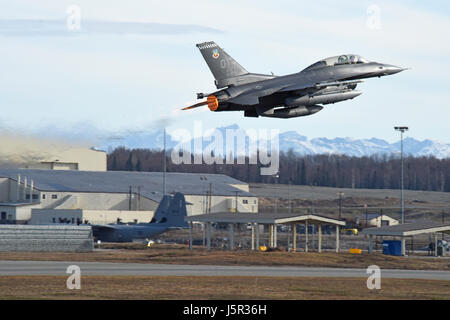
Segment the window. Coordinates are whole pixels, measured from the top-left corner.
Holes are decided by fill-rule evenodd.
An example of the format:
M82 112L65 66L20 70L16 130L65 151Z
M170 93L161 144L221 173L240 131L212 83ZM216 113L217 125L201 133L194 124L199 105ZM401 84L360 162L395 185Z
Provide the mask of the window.
M6 220L6 212L1 212L1 220Z
M57 199L58 198L57 194L52 194L52 199Z
M248 200L247 199L243 199L243 204L248 204Z
M32 197L34 199L38 199L38 194L33 194Z
M341 55L343 56L339 56L337 64L344 64L348 63L348 59L346 55Z
M26 194L26 199L30 199L30 195L28 194Z
M42 199L46 199L46 194L42 194Z

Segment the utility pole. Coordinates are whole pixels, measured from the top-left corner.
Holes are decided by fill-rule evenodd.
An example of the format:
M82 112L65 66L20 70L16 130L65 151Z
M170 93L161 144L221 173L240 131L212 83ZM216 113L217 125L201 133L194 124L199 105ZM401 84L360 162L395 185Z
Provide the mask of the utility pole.
M367 206L368 208L367 204L364 204L365 212L365 226L367 229L368 225L368 211Z
M405 219L404 218L404 178L403 159L403 136L404 132L409 130L409 128L405 126L397 126L393 128L397 131L400 131L401 135L401 224L404 224Z
M138 206L137 210L140 211L141 211L141 186L136 187L138 188Z
M209 198L208 209L208 213L211 213L211 207L212 191L212 183L210 183L209 186Z
M289 179L288 190L288 202L289 214L291 214L292 210L291 200L290 189L291 185L291 181Z
M131 211L132 205L132 187L130 184L129 189L129 211Z
M345 194L342 192L340 192L338 193L339 197L339 219L341 219L342 213L342 196Z
M275 212L276 215L278 211L278 192L277 188L278 184L278 179L279 175L278 173L274 176L275 178L276 183L275 186L275 204L274 206Z

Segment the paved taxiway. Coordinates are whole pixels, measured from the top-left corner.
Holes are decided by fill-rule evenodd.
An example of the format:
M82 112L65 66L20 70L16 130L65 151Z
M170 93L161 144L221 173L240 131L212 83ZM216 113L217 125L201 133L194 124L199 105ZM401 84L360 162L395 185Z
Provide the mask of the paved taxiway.
M107 275L164 276L251 276L300 277L368 277L366 269L348 268L322 268L255 266L227 266L205 265L185 265L163 264L116 263L92 262L72 262L50 261L0 261L0 276L15 275L67 275L66 270L69 265L76 265L80 267L82 275ZM419 279L442 280L450 280L450 271L431 271L415 270L381 269L381 276L385 278L402 278Z

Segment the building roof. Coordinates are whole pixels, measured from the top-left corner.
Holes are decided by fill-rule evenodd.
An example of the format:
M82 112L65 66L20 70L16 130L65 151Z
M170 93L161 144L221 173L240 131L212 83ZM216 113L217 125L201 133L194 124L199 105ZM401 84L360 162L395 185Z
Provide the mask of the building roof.
M362 233L370 235L391 236L409 236L426 233L442 232L446 233L450 233L450 222L444 223L438 223L433 221L429 221L423 220L425 221L417 221L419 222L401 224L390 226L385 226L378 228L371 228L363 229Z
M67 192L89 192L112 193L128 193L131 185L133 188L133 192L137 194L137 187L141 185L141 195L148 198L159 202L162 196L163 182L163 172L96 171L45 170L23 169L0 169L0 177L8 178L17 180L20 173L22 184L26 176L29 185L33 179L35 189L42 191ZM177 192L189 195L203 195L210 191L210 182L212 185L212 195L235 196L237 191L239 196L244 196L255 197L254 195L232 186L233 185L242 185L246 183L222 174L178 173L166 173L166 193Z
M38 203L34 202L30 203L27 199L27 202L5 202L0 203L0 207L15 207L35 205Z
M369 213L368 212L367 217L369 220L374 219L380 217L387 219L389 219L396 220L391 217L385 214L377 213Z
M307 221L312 223L331 224L345 226L345 221L313 214L300 214L278 213L234 213L224 212L222 213L215 213L196 215L185 217L185 221L192 222L194 221L199 222L226 223L250 223L273 224L299 223Z

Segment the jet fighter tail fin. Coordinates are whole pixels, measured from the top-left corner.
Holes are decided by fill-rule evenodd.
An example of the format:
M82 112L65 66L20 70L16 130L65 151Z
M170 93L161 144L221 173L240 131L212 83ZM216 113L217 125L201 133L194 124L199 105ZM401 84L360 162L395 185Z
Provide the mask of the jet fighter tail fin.
M224 87L234 83L228 80L233 78L248 74L248 71L244 68L230 56L220 47L216 43L211 41L202 43L196 45L199 49L214 77L217 88Z
M273 75L250 73L214 42L213 41L196 44L199 49L210 69L215 79L215 84L218 89L229 86L240 85L274 78L276 76Z

